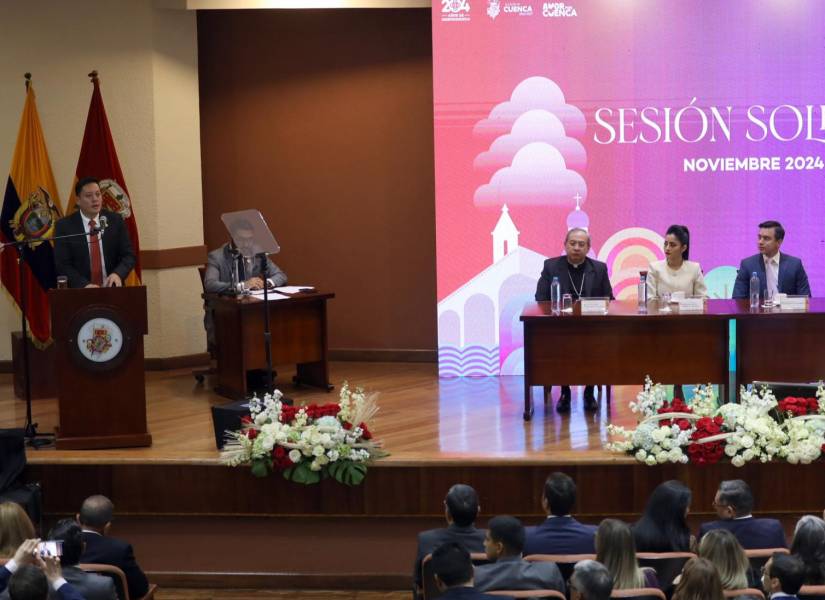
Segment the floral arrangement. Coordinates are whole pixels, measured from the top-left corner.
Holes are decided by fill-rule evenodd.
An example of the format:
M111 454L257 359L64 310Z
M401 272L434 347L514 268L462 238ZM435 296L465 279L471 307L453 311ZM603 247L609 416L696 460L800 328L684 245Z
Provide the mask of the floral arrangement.
M696 387L690 405L678 398L668 401L665 387L647 377L644 388L629 406L638 416L639 423L634 431L609 424L607 432L617 440L606 445L609 451L632 454L639 461L649 465L665 463L691 463L699 465L713 464L727 456L736 467L751 461L768 462L775 459L784 459L791 463L809 463L819 458L825 450L825 385L820 384L815 398L785 398L779 402L768 388L741 390L740 402L718 405L711 384Z
M386 455L380 442L374 439L368 424L377 411L376 394L366 395L362 389L351 390L346 382L341 387L339 402L322 405L290 406L282 403L282 394L279 390L260 399L254 396L250 401L250 416L243 419L241 431L227 432L227 442L221 455L222 462L230 466L249 465L254 476L263 477L278 471L287 479L302 484L314 484L329 476L346 485L359 485L366 475L368 462Z

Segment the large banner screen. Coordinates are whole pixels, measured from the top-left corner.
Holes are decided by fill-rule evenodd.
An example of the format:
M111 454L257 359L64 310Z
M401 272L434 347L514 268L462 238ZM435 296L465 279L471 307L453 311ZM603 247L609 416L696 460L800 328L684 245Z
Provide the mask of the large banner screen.
M525 302L532 300L544 258L561 255L565 233L572 227L586 227L592 236L591 256L607 263L616 297L635 298L639 270L663 256L663 235L670 224L685 224L691 232L690 258L701 263L711 297L730 297L739 261L755 253L758 222L779 219L787 232L782 251L803 259L814 296L825 295L825 38L825 1L731 0L727 2L586 0L555 2L492 0L433 0L433 18L439 362L441 376L522 374L522 329L518 318Z

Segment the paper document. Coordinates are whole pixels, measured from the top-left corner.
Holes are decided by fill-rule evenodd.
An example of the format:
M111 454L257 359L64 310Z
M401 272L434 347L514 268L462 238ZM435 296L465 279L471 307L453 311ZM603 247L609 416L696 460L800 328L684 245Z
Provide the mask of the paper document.
M271 290L268 293L268 300L278 300L287 299L290 297L276 292ZM264 295L264 290L255 290L250 292L252 296L263 299Z
M280 292L286 294L297 294L303 292L311 291L315 291L315 288L312 286L283 286L274 288L275 292Z

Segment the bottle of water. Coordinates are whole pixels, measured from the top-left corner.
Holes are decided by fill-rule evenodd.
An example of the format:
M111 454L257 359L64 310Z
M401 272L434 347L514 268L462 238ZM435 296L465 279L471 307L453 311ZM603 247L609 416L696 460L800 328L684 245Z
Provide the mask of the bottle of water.
M758 276L756 272L753 272L750 280L749 289L750 307L751 309L758 308L760 303L760 281Z
M641 308L646 308L647 306L648 294L646 278L647 280L647 271L640 271L640 278L638 286L638 306Z
M561 288L560 283L558 277L553 277L551 285L551 301L552 311L555 313L560 313L561 309Z

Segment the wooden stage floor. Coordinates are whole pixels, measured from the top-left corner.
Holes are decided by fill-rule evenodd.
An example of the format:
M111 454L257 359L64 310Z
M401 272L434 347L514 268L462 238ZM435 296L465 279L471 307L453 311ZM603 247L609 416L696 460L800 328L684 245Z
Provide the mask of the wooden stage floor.
M379 411L373 429L391 455L382 461L388 465L471 463L488 461L526 463L628 460L602 451L609 422L631 426L635 420L626 406L640 388L632 386L614 388L610 408L603 403L598 413L584 413L575 397L582 389L575 390L572 414L561 416L541 404L541 388L535 388L536 414L530 423L523 422L523 377L438 379L436 365L428 363L376 363L332 362L330 376L337 389L330 394L308 388L296 388L289 382L278 387L299 403L337 401L337 391L344 380L379 393ZM81 463L149 462L215 464L219 458L214 443L210 407L228 401L212 392L209 385L197 385L189 370L147 373L147 414L154 445L150 448L100 451L57 451L53 449L29 451L29 460L32 464L60 462ZM26 405L13 397L10 374L0 377L0 427L23 426ZM33 401L33 414L41 432L51 432L57 423L57 400L47 399ZM278 383L291 378L289 371L283 371Z

